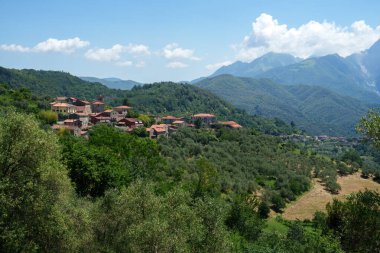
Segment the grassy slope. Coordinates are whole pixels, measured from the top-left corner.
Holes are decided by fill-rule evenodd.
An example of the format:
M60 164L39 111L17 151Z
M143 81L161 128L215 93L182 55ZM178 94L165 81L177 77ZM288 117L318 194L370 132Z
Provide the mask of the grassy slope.
M356 174L343 177L338 177L337 182L341 185L342 189L338 194L334 195L326 191L322 185L318 181L314 181L313 188L295 201L289 204L283 213L283 217L287 219L293 220L300 219L300 220L307 219L312 219L315 212L325 210L326 204L330 202L335 198L342 200L348 195L355 192L366 189L373 190L380 192L380 184L377 183L370 179L365 179L361 178L359 174Z

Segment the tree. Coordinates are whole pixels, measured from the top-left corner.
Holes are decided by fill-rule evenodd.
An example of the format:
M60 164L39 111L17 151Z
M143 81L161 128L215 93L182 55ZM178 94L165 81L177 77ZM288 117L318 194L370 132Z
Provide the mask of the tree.
M0 116L0 252L52 252L75 251L81 242L74 228L83 225L80 214L72 208L74 204L73 191L65 169L60 162L60 150L55 135L40 129L37 120L31 116L13 112ZM82 229L84 239L87 234Z
M200 197L207 195L215 195L219 190L219 180L218 173L216 169L213 164L203 157L202 157L198 159L196 163L198 176L198 181L195 192L195 196Z
M57 122L58 120L58 114L56 112L50 111L44 110L46 111L42 111L39 113L39 117L44 124L48 124L51 125Z
M376 192L365 190L367 191L357 193L347 198L347 201L343 202L338 200L335 200L327 205L327 226L340 238L343 248L348 252L359 252L366 253L375 252L380 252L380 194Z
M356 128L357 131L363 135L368 139L372 140L374 145L378 148L380 148L380 119L379 110L374 110L374 109L369 111L365 117L361 118Z
M238 196L234 201L228 217L226 223L230 228L236 230L249 241L253 241L257 239L261 232L263 228L264 222L259 216L257 210L259 206L259 201L255 198L253 199L241 197L243 196Z
M219 228L223 226L223 221L219 222L220 217L212 214L219 214L208 209L204 210L205 205L211 209L219 211L219 206L215 205L210 200L206 204L198 202L194 204L189 193L177 188L173 189L165 195L159 195L156 193L155 184L147 181L136 181L127 188L120 191L110 190L105 195L99 202L99 209L95 217L96 222L95 229L96 236L95 241L97 251L102 252L210 252L208 247L222 248L225 230L220 231Z

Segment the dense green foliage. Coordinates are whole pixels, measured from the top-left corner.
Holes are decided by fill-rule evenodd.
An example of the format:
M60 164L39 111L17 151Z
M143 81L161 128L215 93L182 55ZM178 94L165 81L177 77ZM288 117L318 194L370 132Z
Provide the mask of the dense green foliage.
M212 113L216 115L219 120L233 120L246 127L253 127L261 131L269 134L292 133L297 130L286 124L282 120L276 119L272 120L257 116L251 116L241 110L237 109L233 106L209 92L191 85L167 82L165 83L158 83L135 87L128 93L125 99L129 105L132 105L136 111L142 112L154 115L163 115L172 114L176 116L189 117L193 114L198 113Z
M235 130L220 129L215 131L204 129L185 129L180 130L167 139L160 139L161 152L168 160L172 171L181 175L185 182L192 191L196 191L199 174L199 159L207 159L211 166L208 177L215 174L211 168L215 168L218 176L214 176L214 188L227 195L261 192L263 196L263 201L269 203L274 210L281 211L286 202L294 199L309 188L312 171L327 184L328 179L336 183L336 165L330 160L306 154L300 154L297 146L291 143L283 141L277 137L259 135L254 131L247 129Z
M355 134L355 126L357 122L365 113L369 107L357 100L349 97L342 96L323 88L303 85L284 86L267 79L262 79L240 78L227 75L223 75L207 79L195 84L200 87L206 89L223 98L239 108L246 110L249 114L256 115L261 115L267 117L277 117L285 121L289 124L293 122L300 128L307 131L309 134L318 135L347 136Z
M63 144L63 158L55 134L39 129L38 123L33 117L11 112L0 119L0 165L1 171L0 204L0 246L2 252L194 252L242 252L256 249L260 252L271 252L273 241L267 240L274 236L278 239L276 248L281 248L283 252L305 252L319 244L314 252L331 252L331 248L339 252L339 246L335 240L321 234L316 230L302 232L302 236L284 235L264 231L266 222L260 212L262 199L238 190L231 192L221 192L220 183L224 176L218 163L204 155L189 159L190 167L183 164L174 165L172 158L159 155L156 142L146 138L138 138L104 125L94 128L87 140L65 136L60 137ZM240 141L243 147L247 144L242 140L259 141L254 131L241 132L222 130L217 134L201 129L182 133L206 142L214 142L217 137L232 149ZM265 143L275 144L273 150L265 150L262 155L278 155L285 159L285 153L290 157L292 148L273 137L264 137L259 148L265 147ZM266 173L257 170L257 176L263 174L262 185L269 184L274 192L287 187L278 185L273 181L267 181ZM179 153L188 152L187 148L173 146ZM69 175L79 195L75 195L67 175ZM283 224L291 231L293 224ZM170 142L159 146L168 149ZM84 195L93 195L90 202ZM215 148L206 143L204 148ZM291 162L296 156L286 159Z
M327 214L316 214L314 221L320 227L327 233L331 232L340 239L343 249L347 252L358 252L363 253L368 252L380 252L380 194L376 192L366 190L349 196L346 201L341 201L335 200L327 205Z
M90 83L68 73L57 71L47 71L27 69L20 70L12 69L8 69L0 67L0 82L8 85L13 88L26 88L32 91L33 94L39 96L46 97L68 96L77 97L90 100L94 99L99 95L106 96L107 100L109 101L116 97L122 96L123 91L110 89L99 83Z
M71 252L79 248L81 244L87 240L87 230L82 227L87 221L85 217L86 213L75 199L65 167L60 162L60 150L55 136L40 129L38 123L30 116L13 112L0 116L0 252Z
M90 130L89 140L77 138L67 134L60 139L63 144L63 157L66 164L69 169L69 174L76 187L77 192L81 195L89 195L94 197L103 195L107 189L120 188L138 179L151 179L158 175L158 171L163 171L164 163L163 159L159 155L158 145L153 140L146 138L140 138L135 135L126 134L115 128L105 125L98 125Z
M20 112L31 113L37 114L44 109L50 108L49 100L40 98L33 95L28 89L22 88L11 88L7 85L2 84L0 87L0 110L4 112L11 109L15 109Z

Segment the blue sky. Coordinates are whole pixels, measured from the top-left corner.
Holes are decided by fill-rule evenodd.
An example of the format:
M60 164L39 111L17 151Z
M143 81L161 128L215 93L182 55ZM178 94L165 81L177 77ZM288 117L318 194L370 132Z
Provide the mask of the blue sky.
M234 0L153 1L73 0L30 1L8 0L0 0L2 14L0 18L0 66L12 68L27 68L65 71L79 76L116 77L144 82L190 80L212 73L217 67L239 60L248 62L270 51L289 53L304 58L334 53L344 56L364 50L380 38L380 0L358 1L344 0L277 0Z

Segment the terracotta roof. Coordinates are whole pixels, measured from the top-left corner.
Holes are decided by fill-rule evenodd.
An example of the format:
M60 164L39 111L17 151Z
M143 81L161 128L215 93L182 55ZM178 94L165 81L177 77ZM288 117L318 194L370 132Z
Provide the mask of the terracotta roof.
M120 109L128 109L132 108L132 107L124 105L121 106L118 106L113 108Z
M176 120L177 118L173 116L169 115L162 118L163 119L167 119L172 120L170 119Z
M215 115L211 114L203 113L199 113L201 114L197 114L193 115L193 117L197 117L206 118L215 117Z
M174 124L182 124L186 121L181 120L177 120L172 123Z
M93 104L98 105L105 104L103 102L99 101L95 101L93 102L91 103Z
M234 121L219 121L218 123L220 124L229 126L233 128L239 128L243 127Z
M66 103L55 103L51 106L56 107L74 107L74 105Z
M168 125L164 124L161 124L157 125L153 125L148 129L152 129L156 131L157 132L166 132L168 128Z
M110 109L107 109L109 110L106 110L103 112L110 113L114 110Z

